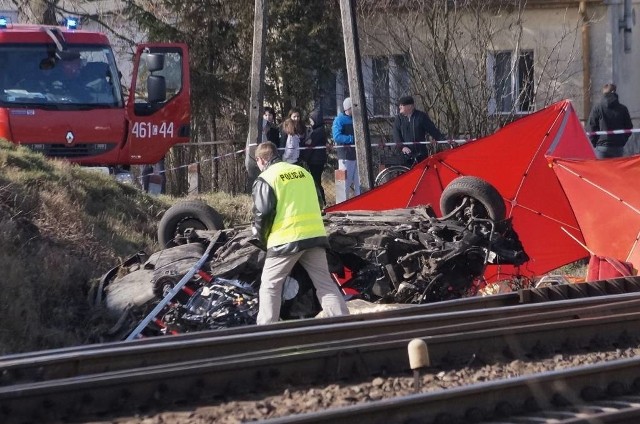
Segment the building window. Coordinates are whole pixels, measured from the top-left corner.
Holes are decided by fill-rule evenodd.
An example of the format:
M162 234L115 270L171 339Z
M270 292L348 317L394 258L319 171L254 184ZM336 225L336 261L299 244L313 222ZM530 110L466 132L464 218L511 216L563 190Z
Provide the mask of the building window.
M363 77L367 102L368 111L371 116L387 117L397 115L397 108L396 103L400 96L409 94L409 73L407 69L407 59L405 55L392 55L388 56L365 57L363 61Z
M320 94L322 110L324 117L336 117L339 111L337 97L341 97L338 92L338 77L334 72L320 79Z
M534 93L534 52L526 49L518 54L513 51L501 51L491 53L488 57L488 68L489 86L493 88L493 96L489 105L489 113L527 113L535 110Z
M373 116L387 115L389 111L390 98L389 93L389 59L386 57L374 57L371 62L372 66L371 93L372 93L373 111Z
M410 82L407 55L393 55L389 56L362 57L362 75L367 105L367 110L369 117L385 117L394 116L398 113L396 102L402 96L410 94ZM342 110L342 102L344 98L349 96L348 80L346 71L336 72L334 81L325 81L321 83L322 90L324 94L323 105L327 117Z

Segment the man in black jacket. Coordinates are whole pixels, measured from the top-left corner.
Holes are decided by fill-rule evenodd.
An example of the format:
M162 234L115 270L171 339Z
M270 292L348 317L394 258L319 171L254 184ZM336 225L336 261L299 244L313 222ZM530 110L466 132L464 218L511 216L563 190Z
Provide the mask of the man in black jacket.
M413 152L419 162L429 155L425 142L428 133L436 141L445 139L444 135L438 129L425 112L415 109L414 100L411 96L404 96L399 99L399 114L396 116L393 129L393 139L400 149L400 143L403 143L401 149L403 153L408 154L413 151L406 145L409 143L419 142L423 144L416 144Z
M633 125L627 107L620 103L616 91L616 86L613 84L605 84L602 90L604 96L599 103L594 106L590 114L588 122L588 131L592 132L599 131L609 131L625 129L631 129ZM624 153L624 146L631 134L614 134L592 135L590 137L591 142L595 149L596 156L600 159L609 158L622 157Z

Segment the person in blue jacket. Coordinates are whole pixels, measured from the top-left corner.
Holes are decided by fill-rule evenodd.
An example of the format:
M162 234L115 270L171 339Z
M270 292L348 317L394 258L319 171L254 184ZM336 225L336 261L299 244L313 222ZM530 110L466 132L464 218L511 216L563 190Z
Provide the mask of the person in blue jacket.
M354 132L353 127L353 119L351 115L352 107L352 102L349 96L343 102L343 108L344 112L339 114L334 120L332 127L332 135L336 145L338 161L338 170L346 170L346 178L345 183L349 197L349 188L353 186L353 192L356 196L360 194L360 185L357 167Z

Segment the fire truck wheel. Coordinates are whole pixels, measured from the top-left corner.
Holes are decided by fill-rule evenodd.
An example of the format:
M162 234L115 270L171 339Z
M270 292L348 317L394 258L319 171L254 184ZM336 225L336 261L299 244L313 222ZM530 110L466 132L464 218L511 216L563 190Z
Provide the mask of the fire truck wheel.
M497 189L487 182L479 178L471 176L462 176L453 180L443 191L440 201L440 206L443 216L448 215L459 207L465 199L471 200L470 205L474 208L464 208L463 213L468 218L472 216L479 218L491 219L497 222L504 220L506 215L506 208L503 200Z
M158 225L158 239L159 243L162 248L172 247L178 244L175 240L176 236L181 236L188 228L199 230L219 230L224 228L223 218L214 208L199 200L181 201L172 206L165 212Z

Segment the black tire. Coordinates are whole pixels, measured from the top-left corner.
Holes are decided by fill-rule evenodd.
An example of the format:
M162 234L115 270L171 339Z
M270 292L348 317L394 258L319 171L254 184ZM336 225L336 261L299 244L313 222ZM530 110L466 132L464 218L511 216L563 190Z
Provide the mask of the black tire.
M440 206L443 216L448 215L460 205L464 198L468 197L472 198L482 206L479 217L492 219L497 222L504 220L506 216L506 208L502 197L497 190L489 183L479 178L471 176L463 176L455 179L444 189L440 201Z
M175 236L182 234L186 229L191 228L199 230L219 230L224 228L223 218L215 209L203 202L198 200L193 200L189 201L183 201L172 206L165 212L158 225L158 241L162 248L177 246L174 240Z
M312 281L304 268L300 265L296 264L289 275L296 280L298 285L298 291L295 297L291 299L282 301L280 314L280 318L284 320L311 318L317 315L322 309L316 294L315 288Z
M400 165L393 165L381 171L376 177L374 183L375 186L379 186L410 170L410 168L406 166Z

